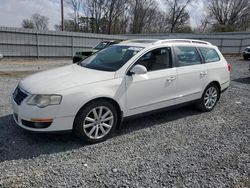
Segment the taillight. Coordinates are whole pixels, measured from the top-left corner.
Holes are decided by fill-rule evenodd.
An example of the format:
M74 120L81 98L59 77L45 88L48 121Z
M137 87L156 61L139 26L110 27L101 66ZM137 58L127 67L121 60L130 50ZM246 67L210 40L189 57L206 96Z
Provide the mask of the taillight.
M228 71L231 71L231 66L228 62L227 67L228 67Z

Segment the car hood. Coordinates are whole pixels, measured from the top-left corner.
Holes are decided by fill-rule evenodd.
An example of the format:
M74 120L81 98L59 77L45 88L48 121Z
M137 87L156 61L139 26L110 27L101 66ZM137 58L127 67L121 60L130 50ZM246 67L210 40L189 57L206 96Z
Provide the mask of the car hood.
M25 78L19 83L20 87L24 89L26 91L32 94L55 94L60 91L79 86L92 83L113 79L116 73L112 72L101 71L85 68L80 66L76 64L72 65L70 65L41 72L31 75Z

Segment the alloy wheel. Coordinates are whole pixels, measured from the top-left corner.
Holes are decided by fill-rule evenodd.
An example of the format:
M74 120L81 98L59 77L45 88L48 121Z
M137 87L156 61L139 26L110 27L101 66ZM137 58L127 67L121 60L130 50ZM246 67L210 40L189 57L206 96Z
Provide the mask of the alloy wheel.
M217 101L218 96L218 92L216 88L214 87L209 87L205 93L204 100L204 104L207 109L212 109L215 105Z
M112 127L114 122L114 116L112 112L108 107L104 106L99 106L94 108L87 114L87 115L84 120L83 125L83 129L85 133L89 138L94 139L98 139L102 138L106 135L108 134Z

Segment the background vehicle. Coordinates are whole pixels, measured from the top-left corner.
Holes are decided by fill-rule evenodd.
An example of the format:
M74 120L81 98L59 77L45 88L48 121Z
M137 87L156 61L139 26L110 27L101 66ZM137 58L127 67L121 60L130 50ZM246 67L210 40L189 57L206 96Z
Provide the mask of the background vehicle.
M103 41L99 43L90 51L82 51L76 52L75 56L73 58L73 63L76 63L80 61L97 52L111 45L116 44L122 41L114 40L116 41Z
M250 46L246 48L245 49L243 52L243 56L244 60L248 60L250 57ZM249 65L249 72L250 70L250 63Z
M246 48L245 48L243 52L243 56L244 60L248 60L250 57L250 46Z
M216 46L204 41L180 39L164 40L147 40L143 39L143 41L137 40L132 40L113 45L98 52L85 59L79 63L35 74L26 78L20 82L12 96L12 106L14 113L14 118L18 125L25 129L38 132L72 130L82 139L87 142L94 143L107 139L115 128L121 124L123 118L124 118L165 108L194 102L199 109L206 112L212 110L216 105L222 92L228 88L230 83L230 66L225 59Z

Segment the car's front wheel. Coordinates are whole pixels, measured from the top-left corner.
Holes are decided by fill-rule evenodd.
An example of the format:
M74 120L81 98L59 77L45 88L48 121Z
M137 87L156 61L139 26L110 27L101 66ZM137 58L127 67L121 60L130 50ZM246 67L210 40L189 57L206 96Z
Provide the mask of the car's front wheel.
M203 94L201 99L200 100L197 104L198 108L202 111L207 112L212 110L216 105L218 101L220 96L220 92L218 86L216 84L212 83L207 86Z
M74 130L77 136L87 143L94 143L102 141L108 138L111 134L115 128L117 123L117 113L115 107L110 103L106 101L102 100L98 101L94 101L88 104L81 109L76 118L75 123Z

